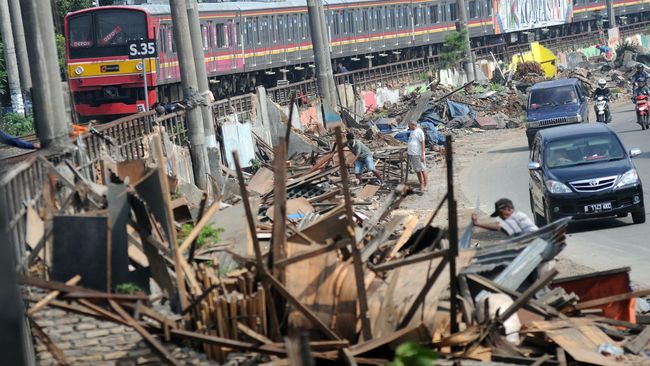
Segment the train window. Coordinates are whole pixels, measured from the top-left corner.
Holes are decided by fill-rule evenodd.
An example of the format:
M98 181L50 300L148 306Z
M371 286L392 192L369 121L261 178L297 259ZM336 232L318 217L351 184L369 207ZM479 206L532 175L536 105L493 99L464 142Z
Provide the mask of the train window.
M284 42L286 38L286 26L285 15L280 15L277 17L278 23L279 41Z
M402 19L402 25L404 26L408 26L410 22L406 21L409 19L409 8L406 6L402 6L401 9L401 14L400 18Z
M391 29L395 29L397 28L396 9L394 6L389 8L390 24Z
M430 15L430 23L433 24L438 23L439 21L439 6L437 5L433 5L429 7Z
M470 0L468 4L469 12L469 17L472 18L476 18L478 17L477 6L477 1L473 0L471 2Z
M367 9L363 9L361 10L362 16L362 27L361 31L366 32L370 29L369 22L369 13L368 15L369 10Z
M145 17L144 13L139 12L115 10L98 12L95 15L95 20L98 32L98 42L99 46L104 47L121 46L126 45L129 40L147 39L147 31Z
M491 1L486 1L488 2L484 2L485 10L484 17L490 17L492 14Z
M203 24L200 25L201 33L201 39L204 52L205 50L206 52L209 48L208 36L207 31L207 27Z
M417 26L418 25L420 24L419 20L420 18L420 14L421 10L419 6L414 9L413 10L413 24Z
M457 19L457 4L455 3L452 3L448 4L448 16L449 16L448 20L451 21L456 21Z
M69 18L69 46L72 48L81 48L92 47L94 43L92 20L92 14L83 14Z

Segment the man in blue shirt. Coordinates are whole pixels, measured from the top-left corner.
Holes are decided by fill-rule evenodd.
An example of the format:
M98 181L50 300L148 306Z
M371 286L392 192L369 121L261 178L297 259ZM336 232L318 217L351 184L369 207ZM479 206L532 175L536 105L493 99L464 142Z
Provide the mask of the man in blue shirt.
M0 130L0 143L19 148L24 149L38 149L35 145L30 142L25 141L4 132Z

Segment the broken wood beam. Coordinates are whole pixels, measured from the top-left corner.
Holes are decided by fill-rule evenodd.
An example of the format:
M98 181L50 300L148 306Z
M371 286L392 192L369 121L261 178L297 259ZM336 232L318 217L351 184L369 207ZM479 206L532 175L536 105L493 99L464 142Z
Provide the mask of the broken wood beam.
M591 300L578 303L575 308L579 310L591 308L615 302L620 301L627 300L633 298L650 295L650 289L636 291L620 294Z
M650 327L644 327L643 331L632 339L624 344L624 348L629 352L637 355L646 348L647 345L650 340Z
M204 218L206 203L207 205L208 196L206 192L203 192L199 207L198 214L198 220L200 221ZM188 256L188 263L191 263L194 257L195 252L198 239L198 234L197 236L192 242L190 246L190 250Z
M198 237L202 229L207 225L214 215L215 213L219 211L220 203L217 199L204 214L199 221L193 228L183 242L179 247L179 252L183 253L188 250L192 244Z
M203 343L208 344L245 351L281 356L286 356L286 350L270 345L258 345L251 343L233 340L231 339L208 335L200 333L188 331L181 329L170 329L170 335L174 338L186 339Z
M326 253L330 251L342 248L346 246L352 242L348 239L344 239L333 243L325 245L318 245L318 247L314 249L300 252L293 256L286 258L275 263L275 266L280 267L285 267L289 265Z
M61 292L57 290L54 290L38 302L27 311L27 316L33 316L37 312L46 306L50 302L56 298ZM81 275L77 275L64 283L67 285L76 285L81 279Z
M266 269L263 259L262 254L257 235L255 222L249 200L248 191L244 179L237 151L233 151L233 159L235 163L237 176L239 183L240 191L249 229L253 244L253 248L255 253L257 275L262 281L263 289L268 300L269 311L271 319L271 331L273 339L278 340L281 336L278 315L271 291Z
M112 300L109 300L110 306L126 321L128 325L141 335L143 339L147 342L166 364L175 366L179 366L182 364L173 357L161 343L156 339L136 320L132 317L116 302Z
M446 249L439 250L410 256L403 259L396 260L387 262L382 264L370 267L373 271L378 272L382 272L390 270L407 265L429 260L436 258L448 256L450 251Z
M69 365L71 364L66 358L64 354L61 350L51 339L35 320L30 317L29 318L31 329L34 334L46 347L48 351L59 365Z
M362 332L365 341L372 339L372 334L370 322L368 318L368 307L367 296L364 283L364 275L360 252L356 242L351 244L354 271L359 308ZM338 126L335 129L337 147L340 166L340 170L348 223L348 231L351 239L355 239L353 215L349 185L348 168L345 162L345 155L343 149L342 127Z
M278 262L286 258L286 241L287 235L286 231L287 219L287 203L286 180L286 165L288 146L288 140L291 122L289 119L287 129L286 144L281 138L274 150L274 200L272 240L271 246L272 260L270 263L270 269L275 276L284 284L284 269L277 265ZM291 113L293 110L293 103L290 106Z
M531 285L524 293L519 297L499 316L498 320L502 323L515 313L526 303L542 288L552 281L554 277L558 274L558 269L553 269L546 273Z

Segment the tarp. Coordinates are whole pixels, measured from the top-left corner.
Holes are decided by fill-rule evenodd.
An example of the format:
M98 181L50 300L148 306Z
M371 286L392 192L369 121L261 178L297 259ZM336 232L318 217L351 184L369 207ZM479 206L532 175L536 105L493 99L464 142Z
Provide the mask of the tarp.
M445 136L439 132L434 124L430 122L422 122L418 124L422 129L425 134L425 146L430 147L434 145L444 146L445 142ZM411 132L410 130L406 130L396 134L394 137L398 140L407 143Z
M458 117L469 116L472 118L476 118L476 113L470 108L466 105L461 103L454 102L448 99L447 100L448 112L451 119Z

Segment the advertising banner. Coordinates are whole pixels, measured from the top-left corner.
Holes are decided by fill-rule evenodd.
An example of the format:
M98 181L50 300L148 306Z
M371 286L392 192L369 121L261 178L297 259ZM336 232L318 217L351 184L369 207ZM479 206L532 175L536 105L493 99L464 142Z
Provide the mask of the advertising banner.
M572 5L570 0L492 0L494 12L494 17L495 33L497 34L563 24L571 21L572 11Z

